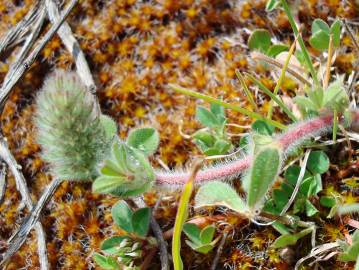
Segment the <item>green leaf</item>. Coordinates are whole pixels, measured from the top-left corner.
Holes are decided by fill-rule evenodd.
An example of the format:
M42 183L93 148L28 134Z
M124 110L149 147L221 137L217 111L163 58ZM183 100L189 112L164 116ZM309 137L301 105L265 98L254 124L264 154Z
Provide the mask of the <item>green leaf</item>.
M344 261L356 261L356 260L359 255L359 242L353 242L353 244L349 246L347 250L341 254L339 256L339 260Z
M210 111L205 108L201 106L198 106L196 109L196 119L203 125L212 128L218 127L220 124L217 120L216 116Z
M323 190L322 183L321 175L320 174L316 174L312 177L314 178L315 186L314 184L313 194L310 195L315 195L319 193L319 192Z
M275 221L272 225L274 229L278 231L281 235L285 235L290 234L290 232L288 228L283 224L277 221Z
M144 237L147 235L149 227L151 215L151 211L150 208L146 207L147 208L141 208L137 210L133 213L132 218L131 220L134 233L139 236Z
M200 235L201 231L198 227L197 225L190 223L185 223L183 226L183 231L192 242L197 245L200 245L201 243Z
M319 212L312 203L308 200L306 200L305 203L306 214L309 218L310 217L314 215Z
M92 191L95 193L109 194L114 192L125 183L126 179L125 177L117 176L112 176L114 177L103 175L105 176L100 176L93 182L92 187ZM107 168L104 170L108 170Z
M341 26L341 22L338 18L331 26L330 31L333 37L333 43L334 47L339 47L340 43L340 38Z
M106 138L110 140L115 136L117 132L117 128L116 124L112 118L106 115L101 114L100 117L100 122L101 124L104 128L106 136Z
M321 19L315 19L312 24L312 35L318 32L320 32L322 31L328 34L329 36L330 30L330 29L327 23Z
M95 252L93 256L93 257L95 261L102 269L107 270L119 270L120 268L115 259L111 257L107 257Z
M209 244L212 240L214 236L215 231L215 227L211 225L207 225L200 233L200 239L202 244Z
M252 125L252 130L253 130L260 134L265 135L272 135L275 129L275 127L261 120L256 120Z
M266 9L265 7L266 11L268 11L269 12L274 10L275 9L279 6L280 6L280 1L278 0L268 0L266 4Z
M323 51L328 49L329 43L329 38L330 40L329 34L323 31L318 31L310 37L309 42L312 47L318 50Z
M274 182L281 167L281 158L279 149L274 147L266 147L261 150L254 156L251 168L248 175L245 179L245 181L243 185L247 193L247 204L250 208L254 208L258 207L258 204L261 204L268 190Z
M308 98L303 96L295 96L293 100L299 107L302 112L306 113L310 111L315 111L319 108Z
M288 167L284 175L285 178L289 183L293 188L296 184L300 173L301 167L300 167L296 165L291 165L293 166ZM306 178L307 179L312 176L311 175L308 171L305 171L303 178L303 182Z
M225 183L218 181L214 181L204 185L199 188L195 197L195 207L197 208L207 206L224 206L235 211L239 213L245 214L248 210L248 209L245 203L239 196L235 190L229 185Z
M214 247L214 245L212 244L208 244L206 245L201 245L201 246L194 249L196 251L203 254L206 254L211 251Z
M146 156L152 155L157 150L159 143L159 135L157 131L153 128L140 128L134 130L129 133L126 143L130 146L139 150L145 153Z
M219 154L226 154L231 148L232 144L226 140L220 139L218 139L215 143L214 148L217 150Z
M207 156L213 156L222 154L214 147L212 147L202 152Z
M106 160L100 170L101 174L93 183L93 191L106 194L112 194L118 196L133 196L138 195L148 190L152 186L155 176L152 167L147 158L142 151L128 146L122 142L118 141L113 143L111 155L110 159Z
M286 45L282 44L275 44L271 46L270 46L266 54L269 56L274 58L282 52L290 50L288 49L290 48Z
M213 146L215 142L215 138L210 132L203 130L199 130L193 134L193 138L200 141L207 147L211 147Z
M349 98L343 86L342 81L339 79L334 82L330 84L325 92L324 99L324 103L323 107L325 107L332 110L337 110L337 112L341 112L345 110L348 107L349 103Z
M243 135L245 136L241 137L240 142L240 147L244 150L242 151L247 152L249 147L250 137L250 135Z
M322 174L328 171L330 162L328 156L322 151L312 151L309 156L307 164L307 168L314 174L319 173L317 174Z
M320 203L321 205L329 208L333 207L336 203L336 201L334 197L330 196L322 196L320 199Z
M114 236L110 238L105 240L101 245L101 249L105 254L109 255L113 255L117 254L120 250L121 249L120 245L123 240L127 238L127 236Z
M263 116L248 109L246 109L236 105L227 103L210 96L205 95L192 90L187 89L176 85L170 84L168 85L175 91L182 94L204 100L211 103L219 104L225 108L227 108L241 113L250 117L251 118L256 119L260 119L268 122L280 129L286 129L285 125L282 124L276 121L266 118Z
M221 124L224 124L226 120L224 107L218 104L212 103L211 102L210 109L210 110L217 119L217 122Z
M274 189L273 192L273 197L275 204L276 207L281 211L288 202L291 195L291 194L281 189Z
M312 232L312 228L308 228L294 234L287 234L283 235L276 239L272 245L273 248L282 248L291 245L295 245L299 239L303 237Z
M308 96L310 99L315 105L318 110L322 108L324 103L324 90L322 87L318 87L316 88L310 89L308 92Z
M133 230L132 221L133 212L125 201L121 200L120 200L112 207L111 211L113 219L116 225L127 232L131 233L135 230Z
M248 47L252 50L258 50L263 53L266 53L269 48L271 44L271 38L270 34L267 30L263 29L256 29L250 36L248 42Z

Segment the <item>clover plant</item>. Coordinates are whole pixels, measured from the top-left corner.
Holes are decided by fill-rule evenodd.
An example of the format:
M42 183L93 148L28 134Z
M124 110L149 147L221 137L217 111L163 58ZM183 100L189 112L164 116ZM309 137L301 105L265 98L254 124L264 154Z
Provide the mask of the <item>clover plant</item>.
M189 239L190 240L186 240L186 244L191 247L195 251L200 253L205 254L209 253L215 246L216 243L218 242L219 238L213 239L215 232L215 228L213 225L209 225L204 228L201 230L197 225L189 223L185 223L183 227L183 231Z
M225 114L224 108L217 104L212 103L209 110L204 107L200 106L196 107L196 118L202 125L206 126L206 128L199 130L192 135L196 144L201 150L204 154L208 156L215 155L219 155L226 154L232 147L232 145L226 134L225 130L225 126L227 121Z
M126 232L126 235L120 236L114 236L107 239L101 244L101 250L104 255L97 253L94 254L94 259L96 263L104 269L126 269L130 270L141 269L136 266L135 262L141 259L143 247L153 246L157 245L155 239L147 236L149 228L151 214L151 210L147 207L138 209L134 212L125 201L120 200L113 206L111 211L114 222L121 229Z

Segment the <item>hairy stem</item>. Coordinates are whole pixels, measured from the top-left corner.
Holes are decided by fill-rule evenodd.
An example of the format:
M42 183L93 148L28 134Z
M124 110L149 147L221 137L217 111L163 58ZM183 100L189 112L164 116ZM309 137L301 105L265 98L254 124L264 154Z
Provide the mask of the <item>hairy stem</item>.
M332 113L294 124L286 132L274 136L276 142L282 147L284 154L285 154L300 146L305 140L322 134L330 131L333 124L333 117ZM248 169L251 163L251 156L246 156L242 158L220 163L212 167L200 170L196 176L196 183L202 183L221 179L226 180L230 180L234 179L247 169ZM190 172L182 171L184 172L166 172L156 171L156 181L158 185L180 186L184 185L190 176ZM359 110L357 109L352 112L352 125L359 125Z

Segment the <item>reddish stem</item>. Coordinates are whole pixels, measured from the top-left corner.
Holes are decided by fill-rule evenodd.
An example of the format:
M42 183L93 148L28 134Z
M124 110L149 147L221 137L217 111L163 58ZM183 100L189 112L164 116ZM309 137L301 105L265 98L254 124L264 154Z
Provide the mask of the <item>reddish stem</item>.
M299 146L303 141L314 136L317 136L329 131L333 123L333 114L322 115L296 124L291 127L284 133L278 135L276 140L283 150L284 154L294 148ZM196 177L196 182L201 183L216 180L226 179L227 180L233 179L237 177L251 165L251 157L247 156L241 159L225 162L199 171ZM178 185L181 186L186 182L190 174L189 172L158 172L156 174L156 183L160 185L170 185L174 186ZM355 126L359 125L359 110L352 110L352 125Z

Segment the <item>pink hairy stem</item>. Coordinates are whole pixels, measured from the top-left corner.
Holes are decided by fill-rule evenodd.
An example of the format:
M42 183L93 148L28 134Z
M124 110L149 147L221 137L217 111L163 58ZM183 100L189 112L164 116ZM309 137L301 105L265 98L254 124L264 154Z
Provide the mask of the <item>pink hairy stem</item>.
M289 149L297 146L306 139L319 135L331 128L333 123L333 114L322 115L296 124L289 128L285 133L277 135L276 141L281 145L284 152L288 151ZM252 157L246 156L245 158L222 163L211 168L207 168L199 171L195 179L197 183L201 183L221 179L229 179L234 178L250 167ZM190 172L162 172L156 171L156 183L159 185L184 185L189 176ZM352 110L352 125L354 126L359 125L359 110Z

